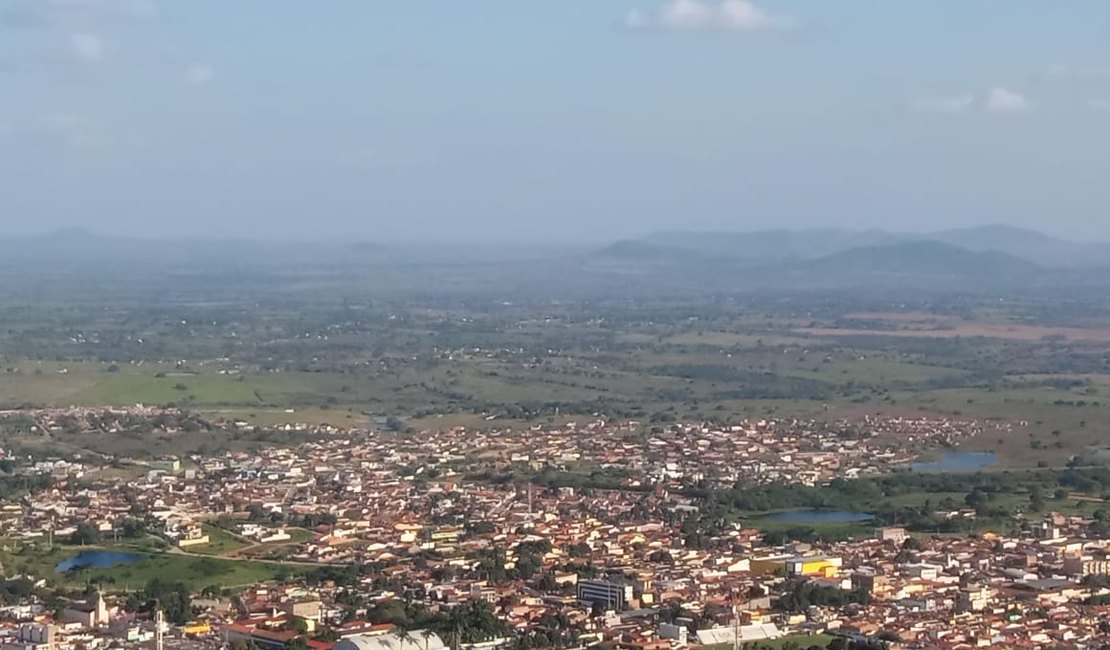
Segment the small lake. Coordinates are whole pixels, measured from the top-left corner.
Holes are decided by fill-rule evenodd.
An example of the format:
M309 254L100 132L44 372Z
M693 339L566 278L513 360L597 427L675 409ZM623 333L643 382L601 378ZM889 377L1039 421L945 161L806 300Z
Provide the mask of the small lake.
M997 454L993 452L947 452L937 461L911 463L909 466L912 471L930 473L957 472L970 472L980 470L995 464L997 460Z
M59 562L55 568L56 572L63 573L78 569L91 568L106 568L122 564L128 564L142 560L144 556L136 554L107 551L83 551L78 554Z
M809 523L851 523L864 522L873 519L873 515L861 512L838 510L812 510L803 510L789 511L777 513L761 518L763 522L804 524Z

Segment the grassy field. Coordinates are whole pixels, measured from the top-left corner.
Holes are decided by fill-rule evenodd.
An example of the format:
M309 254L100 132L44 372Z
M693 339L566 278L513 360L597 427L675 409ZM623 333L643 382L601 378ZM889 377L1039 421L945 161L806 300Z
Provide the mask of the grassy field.
M106 569L98 569L82 572L77 578L82 581L104 581L119 588L122 583L124 590L143 585L154 577L166 580L186 582L195 591L210 586L225 588L239 587L273 580L280 576L297 574L298 568L274 564L211 558L200 558L167 554L157 556L127 565L121 565Z
M970 449L998 449L1003 466L1024 467L1043 460L1057 466L1103 440L1104 430L1096 423L1110 421L1110 398L1105 401L1078 392L1046 388L981 389L977 388L932 388L930 382L959 379L964 371L887 356L784 354L759 350L730 357L707 352L671 350L662 352L634 352L622 362L626 367L609 367L584 374L557 366L525 369L490 360L469 360L446 367L402 371L390 376L354 377L337 373L276 373L236 378L225 375L155 376L161 371L151 367L127 367L110 374L96 363L69 364L70 371L61 375L55 365L42 374L0 374L0 404L43 403L53 405L179 404L212 417L275 427L289 422L364 427L373 416L427 412L408 423L415 428L506 426L526 423L503 413L498 406L558 400L592 405L601 399L648 421L652 413L668 411L676 418L737 417L856 417L866 414L901 415L912 414L1025 421L1001 444L998 436L970 441ZM828 399L735 397L743 383L721 379L679 378L654 374L670 363L722 369L721 373L752 371L813 382L830 390ZM91 433L78 440L57 439L53 442L112 453L177 453L242 446L217 434L112 443L103 434ZM477 412L462 410L454 394L464 394L488 408ZM582 414L546 415L539 420L552 423L583 419ZM1110 376L1086 377L1099 390L1110 393Z
M153 578L184 582L197 591L209 586L235 587L273 580L282 575L296 575L303 567L266 563L191 556L169 553L148 553L138 551L129 546L82 547L56 546L51 550L27 545L18 548L9 541L0 552L0 557L5 573L9 575L23 573L69 585L100 583L110 590L126 591L140 588ZM53 570L58 563L81 552L96 549L141 555L143 559L134 562L101 569L86 569L60 574Z
M833 540L838 539L869 537L873 535L876 525L870 521L846 522L806 521L802 520L789 522L771 521L766 518L767 512L744 520L745 524L760 529L766 536L774 536L791 530L806 529L811 530L816 537Z
M223 359L177 363L78 361L12 361L0 375L0 406L172 404L209 416L270 427L293 423L363 426L375 416L401 415L413 428L494 427L563 422L599 416L636 419L649 424L682 420L770 417L857 418L866 415L925 415L974 419L1005 419L1015 424L1012 433L980 437L965 444L968 450L998 450L1000 467L1059 466L1105 442L1105 430L1099 423L1110 421L1110 400L1097 397L1110 392L1110 368L1103 372L1045 373L1060 357L1102 354L1086 348L1055 349L1053 342L993 339L968 341L793 335L797 320L751 314L709 322L635 323L611 329L584 322L554 325L537 318L474 335L488 350L551 341L550 354L536 353L542 361L523 363L514 354L456 354L404 363L267 372ZM286 442L278 439L258 440L216 432L182 436L160 434L141 439L91 432L77 436L56 436L48 446L69 451L90 450L124 455L204 453ZM437 338L435 327L414 324L389 334L406 345L426 345ZM1052 387L1066 378L1085 383L1077 389Z
M250 545L250 543L228 531L217 526L207 524L203 526L205 533L209 535L210 540L209 544L195 546L188 549L189 553L201 555L224 556L235 552Z

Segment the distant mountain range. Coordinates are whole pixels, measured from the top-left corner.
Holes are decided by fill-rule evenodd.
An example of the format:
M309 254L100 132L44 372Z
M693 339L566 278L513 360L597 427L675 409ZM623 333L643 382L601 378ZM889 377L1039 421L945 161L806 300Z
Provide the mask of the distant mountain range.
M511 288L516 295L632 294L647 292L714 292L793 289L815 290L868 288L964 291L1075 287L1110 288L1110 244L1068 242L1033 231L1005 226L988 226L921 234L896 233L879 230L775 230L752 232L661 232L637 239L623 240L599 249L545 246L413 244L394 245L354 242L280 242L188 239L168 240L110 237L79 230L1 240L0 270L12 277L41 275L85 279L106 276L110 283L179 278L202 294L220 282L267 282L275 286L297 277L308 287L318 282L347 282L350 286L379 287L402 293L419 289L450 294L462 287L493 293Z
M1069 242L1033 231L1002 225L994 225L921 234L896 233L878 230L772 230L741 233L719 232L659 232L640 239L620 241L602 249L597 257L644 270L653 268L661 275L697 278L700 283L713 282L720 273L743 278L732 283L763 287L806 288L869 286L960 289L1006 288L1110 284L1110 244Z
M827 229L801 230L772 230L748 232L659 232L640 239L617 242L606 249L604 254L622 257L642 256L683 257L693 254L704 256L754 261L771 261L810 260L863 248L878 248L928 242L944 244L974 252L988 252L1004 254L1048 268L1110 267L1110 243L1083 243L1061 240L1036 231L1003 225L990 225L920 234L897 233L879 230L858 231Z

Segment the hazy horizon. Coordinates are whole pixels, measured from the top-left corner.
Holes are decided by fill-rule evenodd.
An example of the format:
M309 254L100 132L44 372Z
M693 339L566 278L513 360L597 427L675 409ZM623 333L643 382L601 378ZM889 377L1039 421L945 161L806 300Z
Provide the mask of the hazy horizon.
M742 235L779 232L806 233L836 232L845 234L877 232L898 236L927 238L932 235L954 232L1006 228L1043 235L1062 242L1074 244L1110 244L1110 240L1087 239L1082 241L1045 230L1028 228L1001 223L985 223L951 228L923 230L869 229L857 229L835 226L765 228L742 230L663 229L647 232L630 232L610 238L571 240L554 238L516 239L499 239L493 236L485 239L410 238L354 239L338 237L295 237L267 236L264 232L254 236L209 236L190 234L172 234L154 235L139 233L117 233L95 230L80 226L69 226L25 233L9 233L0 237L0 241L18 239L34 240L67 239L79 241L83 238L129 241L214 243L219 242L241 242L280 245L304 243L324 245L379 245L389 247L449 247L463 245L474 248L514 245L526 246L532 249L572 250L603 246L624 241L636 241L669 234Z
M0 0L0 204L6 236L36 235L73 227L111 236L282 241L599 243L670 230L746 232L782 228L878 229L913 233L996 224L1028 228L1068 240L1110 240L1110 156L1110 5L1092 0L1057 5L1021 0L808 3L797 0L494 0L476 5L441 0L415 4L338 0L325 6L294 1Z

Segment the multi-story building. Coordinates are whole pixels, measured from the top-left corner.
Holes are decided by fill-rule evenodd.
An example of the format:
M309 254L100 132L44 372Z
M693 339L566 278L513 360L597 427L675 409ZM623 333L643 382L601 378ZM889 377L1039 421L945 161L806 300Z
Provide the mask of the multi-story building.
M614 610L621 610L628 606L634 597L632 585L622 581L618 582L606 580L580 580L578 584L578 598L580 602L592 604L601 603Z

